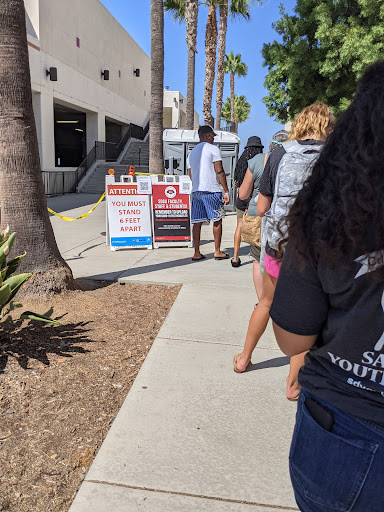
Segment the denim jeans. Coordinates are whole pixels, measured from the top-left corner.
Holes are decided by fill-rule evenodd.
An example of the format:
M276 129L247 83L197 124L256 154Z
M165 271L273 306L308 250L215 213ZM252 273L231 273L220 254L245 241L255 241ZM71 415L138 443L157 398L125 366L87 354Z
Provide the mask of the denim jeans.
M326 403L302 389L299 398L295 427L290 450L290 474L297 504L302 512L384 512L384 427L357 419ZM332 413L334 422L330 432L321 427L311 416L305 404L305 400L310 397L322 404Z

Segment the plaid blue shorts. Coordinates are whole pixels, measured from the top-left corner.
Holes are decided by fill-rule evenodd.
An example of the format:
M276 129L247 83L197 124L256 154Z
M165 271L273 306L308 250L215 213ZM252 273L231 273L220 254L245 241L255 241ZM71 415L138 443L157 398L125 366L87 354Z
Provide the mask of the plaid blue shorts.
M222 219L225 215L224 205L221 192L214 192L196 191L192 193L191 220L191 224L203 222L205 224L209 224L211 220L214 222Z

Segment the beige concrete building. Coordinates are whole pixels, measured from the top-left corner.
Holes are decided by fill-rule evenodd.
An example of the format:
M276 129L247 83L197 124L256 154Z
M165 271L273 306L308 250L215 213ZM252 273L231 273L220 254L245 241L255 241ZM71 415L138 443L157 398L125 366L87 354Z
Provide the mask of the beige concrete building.
M171 91L164 88L163 109L163 121L164 129L174 128L175 129L186 129L186 98L178 91ZM198 129L199 125L199 114L194 110L194 129Z
M76 169L97 141L118 142L131 123L143 128L149 120L150 100L150 58L139 46L98 0L25 0L26 16L34 110L36 121L42 170Z

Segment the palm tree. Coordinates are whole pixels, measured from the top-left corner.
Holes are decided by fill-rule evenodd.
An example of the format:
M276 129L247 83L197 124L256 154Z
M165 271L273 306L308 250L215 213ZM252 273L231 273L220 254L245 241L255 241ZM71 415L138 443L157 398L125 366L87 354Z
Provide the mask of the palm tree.
M164 70L164 19L163 0L151 0L151 96L150 117L149 140L149 173L160 174L164 173L163 152L163 92Z
M228 10L228 0L222 0L219 7L219 27L218 50L217 66L216 89L216 114L215 129L220 130L220 123L221 115L224 84L224 65L226 41Z
M35 274L26 285L25 294L46 296L76 287L70 269L61 256L58 249L48 214L45 192L42 180L34 115L32 105L32 99L24 4L23 0L1 0L0 5L0 86L1 107L0 120L0 180L1 202L1 223L3 228L8 225L17 235L13 253L19 254L25 250L27 254L20 268L26 270L35 270Z
M187 88L186 119L186 129L194 129L194 102L195 80L195 53L197 53L196 46L197 32L198 0L164 0L164 9L172 13L176 21L180 22L185 19L186 27L186 39L188 54Z
M239 76L239 77L247 75L247 65L241 61L241 54L234 54L232 50L231 53L225 56L225 73L230 73L230 83L231 105L231 122L235 122L235 102L234 81L235 75Z
M224 82L225 41L226 41L228 11L231 16L241 16L248 20L250 19L249 8L250 4L257 0L201 0L200 4L208 6L208 15L205 38L206 67L205 80L205 89L203 105L203 116L206 123L212 125L212 96L215 74L216 54L217 38L219 34L218 53L217 87L216 100L217 113L216 120L216 128L220 129L220 123ZM175 20L180 22L186 19L187 29L187 33L189 31L187 19L189 16L187 12L188 3L192 2L196 4L195 10L193 11L194 17L191 16L191 23L190 27L191 33L189 40L187 35L187 44L189 53L188 64L188 91L192 90L192 75L194 85L194 74L190 73L190 58L192 61L192 55L190 56L191 45L196 52L197 15L197 0L164 0L164 8L174 16ZM219 32L217 29L216 8L219 7ZM187 107L188 105L188 99L192 93L187 93ZM192 36L193 27L196 30ZM193 54L193 67L194 65L194 52Z
M217 38L218 31L216 13L217 0L207 0L208 4L208 15L205 36L205 52L206 56L205 71L204 96L203 105L203 117L206 124L212 125L213 118L211 113L212 97L213 87L215 75L216 54Z
M187 87L186 121L186 129L194 129L194 101L195 79L195 58L197 39L198 6L198 0L186 0L186 11L185 15L186 23L186 38L188 53Z
M243 122L249 118L251 106L247 101L246 97L243 95L239 96L235 95L235 122L234 120L235 126L235 134L238 130L238 124ZM231 98L227 97L226 101L223 106L222 113L222 117L228 122L234 122L231 119Z
M220 130L220 125L221 113L223 101L224 77L225 72L224 67L225 60L226 42L227 26L228 8L229 6L229 14L233 17L240 16L247 20L250 20L250 16L249 7L253 0L231 0L228 7L228 0L221 0L219 3L219 28L218 47L217 66L216 89L216 114L215 129Z

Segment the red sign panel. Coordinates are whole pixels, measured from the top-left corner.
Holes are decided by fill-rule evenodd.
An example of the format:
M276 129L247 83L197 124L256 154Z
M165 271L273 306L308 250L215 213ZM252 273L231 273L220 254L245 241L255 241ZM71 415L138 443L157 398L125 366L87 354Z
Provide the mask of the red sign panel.
M154 227L154 241L161 242L165 241L169 242L174 241L185 241L189 242L191 239L190 214L190 194L181 194L179 191L179 183L171 184L152 184Z

